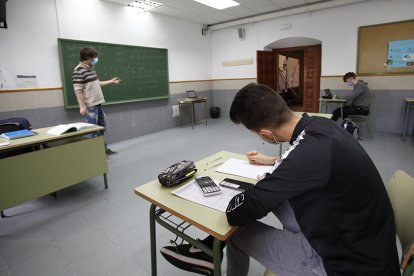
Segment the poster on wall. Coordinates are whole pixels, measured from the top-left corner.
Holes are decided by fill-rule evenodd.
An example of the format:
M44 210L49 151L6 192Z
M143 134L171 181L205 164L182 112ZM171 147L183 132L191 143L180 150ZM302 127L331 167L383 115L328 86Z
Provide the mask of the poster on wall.
M398 41L390 41L388 47L388 52L387 67L397 67L401 68L410 67L414 68L414 40L400 40Z

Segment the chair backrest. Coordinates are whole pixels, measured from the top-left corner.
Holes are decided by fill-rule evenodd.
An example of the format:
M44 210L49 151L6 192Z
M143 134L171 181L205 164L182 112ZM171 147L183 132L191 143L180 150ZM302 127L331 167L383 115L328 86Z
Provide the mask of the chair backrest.
M368 103L368 107L371 108L371 105L373 101L375 96L373 94L369 94Z
M387 187L387 191L393 208L395 218L396 226L397 233L400 239L403 248L409 244L410 242L414 242L414 178L404 172L398 169L391 178L389 183Z

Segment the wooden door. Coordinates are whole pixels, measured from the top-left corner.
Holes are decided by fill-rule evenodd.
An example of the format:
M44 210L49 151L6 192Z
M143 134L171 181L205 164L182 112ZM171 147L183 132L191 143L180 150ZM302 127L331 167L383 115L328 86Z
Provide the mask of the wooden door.
M279 52L286 51L293 51L302 50L304 51L303 74L303 80L300 82L303 83L303 112L319 112L320 83L321 65L321 45L313 45L311 46L302 46L272 50L272 52L268 51L257 51L257 82L260 84L266 84L277 92L277 80L278 82L277 74L278 62L277 57Z
M319 112L320 83L321 65L321 45L317 45L313 46L308 46L305 48L304 69L304 112Z
M269 51L257 51L257 81L259 84L263 84L267 85L276 91L277 91L277 80L276 76L277 70L276 72L277 64L277 56L275 52Z

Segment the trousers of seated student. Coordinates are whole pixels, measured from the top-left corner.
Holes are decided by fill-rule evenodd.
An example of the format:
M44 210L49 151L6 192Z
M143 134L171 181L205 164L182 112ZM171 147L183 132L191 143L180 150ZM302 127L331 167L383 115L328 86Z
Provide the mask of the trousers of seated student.
M273 212L283 224L285 229L278 229L258 221L252 224L240 228L231 238L227 243L227 276L241 276L248 275L250 259L252 257L268 269L278 276L327 276L322 259L310 245L298 226L296 219L288 201L285 201Z
M347 118L350 115L361 115L365 116L369 114L369 110L368 107L360 106L344 106L343 109L343 118ZM332 120L337 121L341 116L341 108L338 108L333 111L333 113Z
M100 104L92 107L87 107L87 115L85 119L85 123L95 124L106 128L105 113L101 105ZM104 136L105 130L104 128L104 130L101 130L97 133L101 136ZM97 135L95 134L88 134L87 136L91 138ZM105 149L107 148L106 141L105 143Z

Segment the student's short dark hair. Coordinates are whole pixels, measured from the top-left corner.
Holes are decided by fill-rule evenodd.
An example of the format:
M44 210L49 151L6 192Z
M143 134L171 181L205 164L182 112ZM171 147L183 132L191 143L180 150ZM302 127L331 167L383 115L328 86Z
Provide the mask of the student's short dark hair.
M89 46L82 49L81 48L80 55L80 61L83 61L97 57L98 55L97 51L92 47L89 47Z
M353 72L350 72L346 73L343 77L343 81L345 82L348 80L346 79L352 78L356 79L356 74Z
M242 88L236 95L232 103L230 110L230 119L236 124L242 124L250 130L258 132L263 128L278 128L287 122L292 117L292 112L282 97L276 92L266 85L251 83Z

